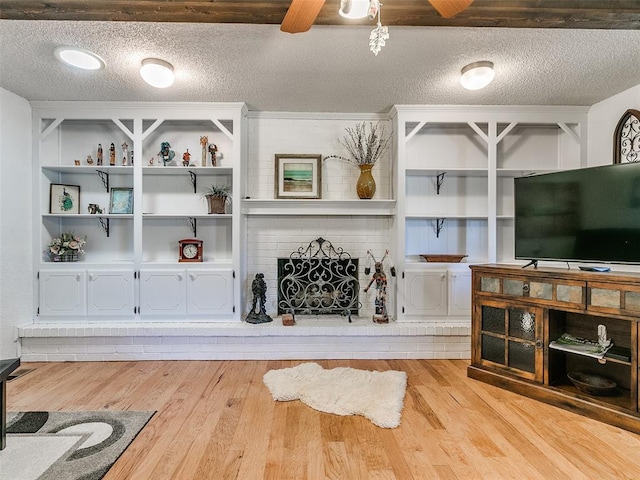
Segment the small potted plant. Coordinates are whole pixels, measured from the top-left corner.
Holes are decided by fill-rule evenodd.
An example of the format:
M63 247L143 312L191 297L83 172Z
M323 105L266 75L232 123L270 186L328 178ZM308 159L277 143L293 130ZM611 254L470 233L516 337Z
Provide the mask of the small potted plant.
M203 198L206 198L208 205L208 214L221 214L225 213L225 208L230 199L231 193L231 186L227 184L213 184L206 188L202 194Z

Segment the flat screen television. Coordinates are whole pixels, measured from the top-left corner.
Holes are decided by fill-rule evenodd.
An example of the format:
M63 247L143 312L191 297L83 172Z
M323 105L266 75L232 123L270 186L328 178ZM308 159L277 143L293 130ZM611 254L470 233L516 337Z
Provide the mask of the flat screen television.
M532 261L543 260L608 263L640 264L640 162L634 163L616 164L521 177L516 178L514 187L515 207L515 258Z

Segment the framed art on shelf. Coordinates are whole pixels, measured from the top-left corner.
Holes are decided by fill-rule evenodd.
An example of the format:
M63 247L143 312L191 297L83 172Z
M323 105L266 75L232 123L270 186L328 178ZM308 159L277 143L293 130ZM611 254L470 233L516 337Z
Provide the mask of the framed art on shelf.
M110 204L109 213L114 214L133 214L133 188L111 188L110 195Z
M275 198L280 199L317 199L321 198L321 155L311 154L275 154Z
M80 186L75 185L55 184L50 184L50 206L49 213L54 214L79 214L80 198Z

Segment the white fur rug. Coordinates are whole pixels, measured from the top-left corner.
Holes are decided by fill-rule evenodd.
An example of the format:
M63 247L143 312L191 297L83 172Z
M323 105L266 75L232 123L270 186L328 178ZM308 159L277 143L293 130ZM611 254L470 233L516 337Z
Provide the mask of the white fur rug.
M399 426L407 382L407 374L402 371L388 371L382 372L361 370L343 367L326 370L316 363L305 363L295 367L268 371L262 379L276 401L288 401L298 399L310 407L319 411L341 415L362 415L379 427L392 428Z

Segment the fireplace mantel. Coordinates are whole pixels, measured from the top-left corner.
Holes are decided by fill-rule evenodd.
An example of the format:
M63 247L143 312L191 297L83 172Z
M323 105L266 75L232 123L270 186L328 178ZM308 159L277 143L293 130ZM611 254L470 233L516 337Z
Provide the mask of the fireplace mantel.
M276 215L280 216L295 215L352 215L394 216L396 200L318 200L298 199L294 200L284 199L243 199L242 204L242 213L248 215Z

